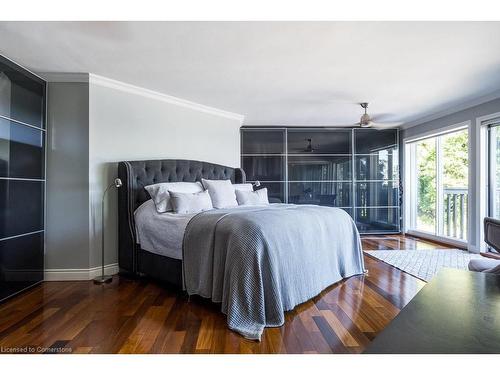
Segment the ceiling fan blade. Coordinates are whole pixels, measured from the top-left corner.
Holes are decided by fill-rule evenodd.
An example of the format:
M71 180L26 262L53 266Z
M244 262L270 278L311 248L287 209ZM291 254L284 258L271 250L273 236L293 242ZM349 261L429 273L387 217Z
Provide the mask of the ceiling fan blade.
M395 121L391 120L397 114L393 113L377 113L375 114L371 114L370 117L372 121L380 123L389 122L393 122Z

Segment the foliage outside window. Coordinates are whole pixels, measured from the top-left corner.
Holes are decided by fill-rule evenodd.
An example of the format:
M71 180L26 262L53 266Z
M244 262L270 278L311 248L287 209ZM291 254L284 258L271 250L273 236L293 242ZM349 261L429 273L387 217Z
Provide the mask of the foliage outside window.
M412 209L415 213L415 218L413 224L415 229L439 235L454 237L461 239L466 239L467 230L468 188L468 131L464 129L447 134L429 138L414 143L413 153L409 156L415 159L414 165L415 171L409 171L415 175L416 200L412 204Z

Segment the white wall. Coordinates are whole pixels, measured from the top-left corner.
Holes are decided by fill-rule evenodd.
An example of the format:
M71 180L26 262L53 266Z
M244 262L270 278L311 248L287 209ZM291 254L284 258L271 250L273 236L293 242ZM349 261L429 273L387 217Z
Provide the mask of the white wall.
M101 199L104 188L110 184L117 175L117 161L132 160L178 158L207 161L238 168L240 161L240 143L239 130L242 120L240 116L197 105L139 88L91 75L89 87L89 188L90 210L89 215L90 237L90 267L100 265L101 211ZM106 202L106 264L117 263L117 192L110 189Z

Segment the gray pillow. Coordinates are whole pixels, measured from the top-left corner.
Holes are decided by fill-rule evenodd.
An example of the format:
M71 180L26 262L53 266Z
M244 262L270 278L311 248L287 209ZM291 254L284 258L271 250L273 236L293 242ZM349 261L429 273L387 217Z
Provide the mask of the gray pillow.
M246 205L250 206L257 205L269 205L268 195L267 188L263 188L255 191L248 191L236 190L235 192L238 204L241 205Z
M208 210L213 209L212 201L209 194L206 190L201 192L195 193L182 193L171 191L169 191L170 196L170 200L173 208L174 213L180 213L184 214L197 213Z

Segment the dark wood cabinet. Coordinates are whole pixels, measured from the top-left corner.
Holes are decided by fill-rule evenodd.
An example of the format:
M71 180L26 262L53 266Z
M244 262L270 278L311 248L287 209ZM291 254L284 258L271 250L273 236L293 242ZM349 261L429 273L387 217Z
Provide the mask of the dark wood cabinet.
M249 181L260 181L262 187L267 187L271 198L276 202L299 204L314 204L342 208L353 217L361 233L400 233L398 131L395 129L381 130L358 128L351 129L345 128L312 127L308 128L284 127L241 127L241 164L247 175Z
M0 56L0 300L3 300L43 280L44 266L44 235L45 167L46 113L46 83L42 79L4 57Z

